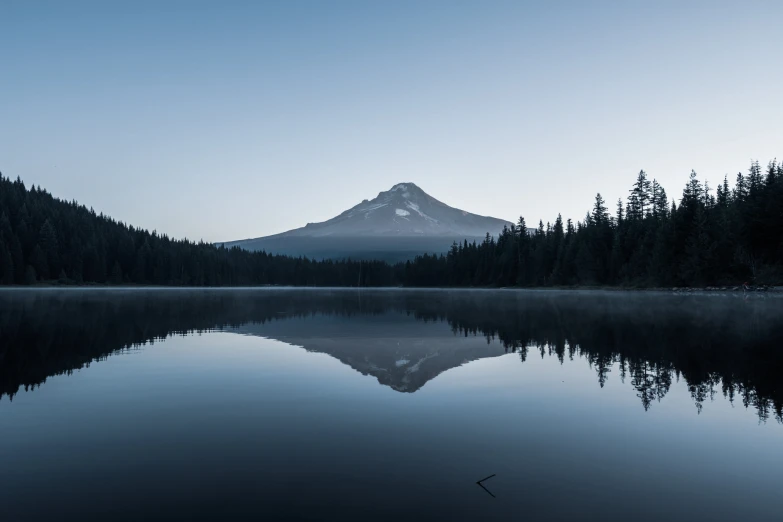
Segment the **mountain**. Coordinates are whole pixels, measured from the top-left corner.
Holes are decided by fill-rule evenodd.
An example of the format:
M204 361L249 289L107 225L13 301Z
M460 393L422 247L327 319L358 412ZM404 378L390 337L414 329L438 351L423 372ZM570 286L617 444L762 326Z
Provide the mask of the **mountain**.
M482 240L487 233L497 236L510 222L492 217L482 216L449 206L426 193L414 183L398 183L372 200L365 200L335 217L320 223L309 223L304 227L269 236L223 243L226 247L239 246L247 250L264 250L268 252L290 255L302 255L318 258L373 258L389 260L401 260L413 257L417 254L446 252L453 242Z
M448 206L428 194L413 183L399 183L386 192L380 192L376 198L364 201L330 220L320 223L309 223L304 227L276 235L292 237L357 236L396 236L419 237L423 236L482 237L488 232L496 236L509 222L496 218L481 216Z
M249 323L236 327L225 328L228 332L277 340L291 345L300 346L308 351L327 354L364 375L374 376L379 383L399 392L413 393L444 372L478 359L503 355L509 351L498 341L488 343L484 336L456 336L447 322L424 322L407 313L390 311L382 315L358 314L346 318L332 315L309 315L305 317L294 317L263 323Z

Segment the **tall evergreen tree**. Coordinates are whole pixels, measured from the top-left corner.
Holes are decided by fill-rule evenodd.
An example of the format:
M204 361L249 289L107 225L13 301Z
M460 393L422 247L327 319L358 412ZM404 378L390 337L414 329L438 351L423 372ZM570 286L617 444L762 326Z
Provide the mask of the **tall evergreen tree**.
M593 222L598 226L602 226L609 223L609 213L604 201L600 193L598 193L595 198L592 215Z
M628 218L635 219L639 219L647 215L650 209L650 205L652 197L652 190L651 183L648 179L644 170L640 170L635 183L631 191L631 209L632 215Z

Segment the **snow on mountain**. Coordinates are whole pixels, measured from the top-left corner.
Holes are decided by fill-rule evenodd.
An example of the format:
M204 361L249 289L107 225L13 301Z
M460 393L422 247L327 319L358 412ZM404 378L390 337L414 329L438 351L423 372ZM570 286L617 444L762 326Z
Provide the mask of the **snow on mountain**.
M301 237L345 236L405 236L409 237L426 236L482 237L487 233L497 235L509 222L495 218L481 216L448 206L429 195L413 183L399 183L371 200L366 200L331 219L320 223L309 223L304 227L276 235L278 236Z
M371 200L365 200L335 217L321 223L309 223L304 227L265 237L223 243L226 247L239 246L248 250L264 250L268 252L321 259L328 258L381 259L394 262L409 259L421 253L445 253L454 241L481 241L487 233L497 236L505 226L510 226L511 222L491 217L482 216L448 206L425 192L415 184L409 182L396 184L387 191L381 192Z

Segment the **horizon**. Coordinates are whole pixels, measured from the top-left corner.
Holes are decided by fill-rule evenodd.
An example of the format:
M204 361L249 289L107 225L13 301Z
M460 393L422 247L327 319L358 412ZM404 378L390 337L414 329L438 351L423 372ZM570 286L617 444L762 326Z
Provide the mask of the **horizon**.
M691 168L714 187L728 174L730 182L756 158L763 164L777 156L783 134L776 125L783 114L778 91L783 53L766 21L780 19L783 6L757 2L754 9L716 2L666 3L660 5L561 2L555 7L503 1L489 5L403 2L393 5L292 3L284 5L235 2L227 6L142 2L127 7L83 1L67 5L18 3L6 9L0 43L6 95L0 101L5 124L0 131L0 171L11 180L18 177L66 201L73 200L124 223L176 237L215 242L261 237L325 221L407 178L445 205L513 222L522 214L530 227L557 218L581 220L598 192L611 208L620 196L624 201L639 169L658 180L677 201Z
M340 213L318 222L308 222L290 229L270 234L265 236L241 237L223 241L206 241L202 238L183 236L174 236L166 231L155 228L142 228L131 222L124 221L109 213L82 201L65 199L52 192L42 185L29 184L19 176L11 177L0 171L0 179L4 178L13 181L20 181L27 190L37 189L47 193L53 197L67 203L73 202L88 209L93 210L96 214L137 229L166 236L173 239L190 241L196 243L201 242L220 246L231 243L241 243L248 240L261 239L290 232L316 224L321 224L334 218L339 217ZM518 216L517 220L506 219L495 216L476 214L480 217L492 218L506 221L512 225L517 225L519 217L525 217L528 232L542 225L548 230L555 221L557 217L561 217L563 223L572 222L576 226L584 223L584 219L565 217L559 211L555 218L545 220L541 218L532 221L525 216ZM449 206L447 202L439 200L415 183L410 181L396 183L386 190L382 191L372 198L365 198L360 202L340 212L344 212L363 203L373 200L380 195L391 191L399 185L412 185L416 187L427 195ZM609 201L599 193L595 195L601 195L610 212L610 219L616 219L611 207L616 201ZM683 195L671 194L667 193L670 202L677 204L683 199ZM719 184L723 185L723 180L719 180L716 184L708 187L708 194L713 195ZM735 181L729 177L728 183L731 190L735 189ZM757 163L763 168L764 164L756 159L752 162ZM585 214L593 212L588 204ZM627 204L628 198L621 197L622 201ZM451 207L457 210L472 212L468 210ZM745 171L737 173L745 176ZM776 157L769 161L777 161ZM496 237L498 234L489 234ZM701 182L708 181L702 179Z

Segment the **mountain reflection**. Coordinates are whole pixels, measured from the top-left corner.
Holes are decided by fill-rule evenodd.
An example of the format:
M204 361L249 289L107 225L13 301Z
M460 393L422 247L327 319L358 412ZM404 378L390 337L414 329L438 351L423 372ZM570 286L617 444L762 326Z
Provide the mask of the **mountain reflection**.
M616 367L620 379L634 390L646 410L665 397L674 381L684 379L699 411L705 401L719 393L756 410L761 421L773 417L783 423L783 398L780 384L783 371L783 299L772 297L741 298L737 296L567 292L472 291L230 290L43 290L0 292L0 398L40 386L49 376L67 374L114 354L175 335L219 330L271 338L327 354L401 392L414 392L442 372L472 360L515 352L521 361L535 355L586 360L595 371L598 383L603 387Z

